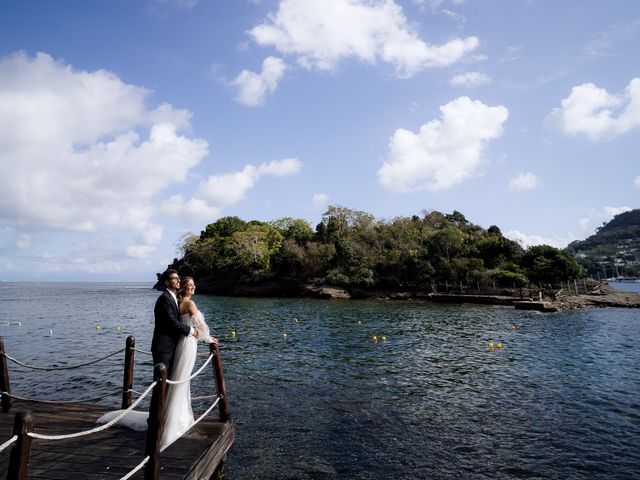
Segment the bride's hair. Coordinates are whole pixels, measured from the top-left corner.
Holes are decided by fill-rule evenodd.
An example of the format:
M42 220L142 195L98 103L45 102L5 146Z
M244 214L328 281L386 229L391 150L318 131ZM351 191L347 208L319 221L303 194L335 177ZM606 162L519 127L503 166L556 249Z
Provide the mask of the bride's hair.
M195 284L194 278L190 276L186 276L181 278L180 289L179 294L181 298L184 296L186 288L188 281L192 281Z

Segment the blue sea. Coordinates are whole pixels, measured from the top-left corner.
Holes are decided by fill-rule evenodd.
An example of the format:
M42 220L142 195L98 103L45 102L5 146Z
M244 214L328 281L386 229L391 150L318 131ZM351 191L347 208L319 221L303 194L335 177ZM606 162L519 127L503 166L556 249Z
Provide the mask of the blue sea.
M250 299L196 295L194 299L220 342L231 411L238 432L226 463L227 480L264 479L627 479L640 477L640 309L597 309L543 314L502 307L434 304L420 301L330 301L291 299ZM147 284L117 283L0 283L0 330L8 354L31 365L75 365L123 348L127 335L135 335L138 348L148 351L153 327L153 305L158 294ZM114 392L102 402L119 405L123 358L121 353L95 365L59 373L35 372L9 363L12 393L22 396L61 400L80 399ZM152 381L151 359L137 352L134 389L141 391ZM209 372L194 381L193 396L211 394L213 386ZM207 408L207 401L194 401L195 415Z

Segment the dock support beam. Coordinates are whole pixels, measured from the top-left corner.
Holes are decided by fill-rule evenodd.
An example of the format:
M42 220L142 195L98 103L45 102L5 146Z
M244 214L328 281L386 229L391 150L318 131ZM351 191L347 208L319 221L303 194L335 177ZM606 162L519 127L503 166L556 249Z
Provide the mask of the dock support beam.
M148 426L146 438L145 455L150 456L149 460L145 466L144 476L144 480L158 480L160 477L160 446L164 428L165 418L165 409L167 370L165 364L159 363L155 366L154 373L154 380L158 382L153 390L149 411Z
M209 344L210 353L214 355L212 363L214 376L216 383L217 396L222 396L219 403L219 412L220 420L224 422L228 421L230 417L227 395L224 379L224 375L221 360L219 345L214 343Z
M18 412L15 417L13 430L13 434L18 436L17 440L11 451L6 480L27 480L27 472L31 449L31 438L28 434L33 431L33 417L31 411L28 410L24 412Z
M133 376L135 348L135 337L129 336L126 341L126 347L124 365L123 387L121 408L126 409L131 406L132 400Z
M0 336L0 391L5 392L9 395L11 393L10 386L8 369L7 358L5 354L4 339ZM2 411L6 413L10 410L11 400L9 396L5 394L2 394L1 405L2 403Z

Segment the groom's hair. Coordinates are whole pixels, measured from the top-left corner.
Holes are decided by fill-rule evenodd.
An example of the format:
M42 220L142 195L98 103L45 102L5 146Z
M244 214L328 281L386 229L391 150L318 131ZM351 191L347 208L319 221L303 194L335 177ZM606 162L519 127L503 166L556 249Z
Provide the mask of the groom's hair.
M174 269L167 269L161 275L160 280L164 286L168 280L169 280L171 275L175 273L175 274L179 273Z

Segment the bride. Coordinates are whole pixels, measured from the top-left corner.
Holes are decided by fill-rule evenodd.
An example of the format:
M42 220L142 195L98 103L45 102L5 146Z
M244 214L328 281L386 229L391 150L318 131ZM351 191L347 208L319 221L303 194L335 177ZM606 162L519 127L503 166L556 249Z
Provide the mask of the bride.
M167 389L164 432L161 442L161 450L163 450L184 434L194 422L194 418L191 403L191 393L190 382L186 381L191 375L196 359L198 339L209 343L218 343L217 339L210 336L210 332L203 315L191 298L195 292L195 283L192 277L183 277L181 284L179 309L181 322L195 328L198 332L198 338L191 335L181 337L175 351L173 369L170 380L182 383L168 385ZM147 430L148 412L131 411L119 421L119 424L138 431ZM98 419L96 423L107 423L124 411L122 409L107 413Z
M198 340L217 344L217 339L210 336L209 328L204 320L203 314L199 311L191 298L195 292L195 283L192 277L184 277L181 282L179 310L181 322L195 328L198 332L198 339L190 335L181 337L175 351L175 361L171 377L171 381L182 381L183 383L169 385L166 401L166 409L164 431L161 448L165 448L178 438L190 427L194 420L191 402L191 390L189 381L185 381L191 376L196 359Z

